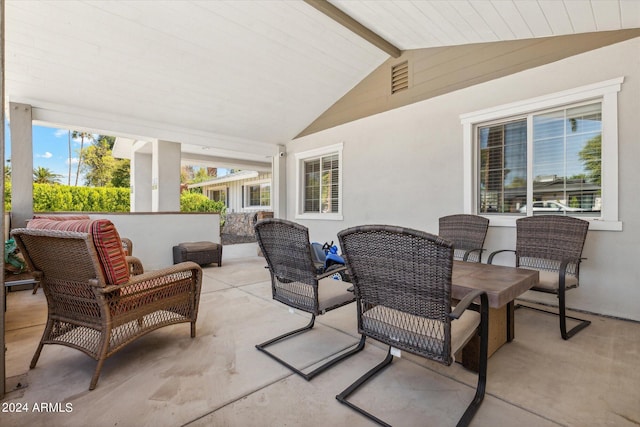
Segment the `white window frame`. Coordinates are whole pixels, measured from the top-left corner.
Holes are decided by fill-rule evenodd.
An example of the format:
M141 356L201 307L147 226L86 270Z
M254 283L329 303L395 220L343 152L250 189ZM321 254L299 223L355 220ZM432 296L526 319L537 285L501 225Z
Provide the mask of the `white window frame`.
M207 196L210 200L214 200L209 197L209 192L218 191L224 191L225 195L225 197L223 201L226 207L228 196L228 190L226 186L216 186L214 187L210 187L206 188Z
M258 181L253 181L244 183L244 196L245 204L244 209L251 210L271 210L273 196L272 189L273 188L271 180L260 180ZM264 184L268 184L270 188L270 198L268 206L256 205L250 205L250 186L261 186Z
M310 219L333 220L343 220L343 188L342 184L343 168L343 143L336 144L307 151L295 153L296 169L296 219ZM337 155L338 155L339 168L338 173L338 189L339 193L338 198L338 212L324 213L321 212L315 213L304 212L304 165L305 161L317 159L330 155Z
M590 222L590 229L622 231L622 223L618 217L618 95L625 77L613 79L543 96L465 114L459 116L463 127L464 185L464 213L477 214L478 154L476 134L478 126L494 121L504 121L520 116L588 101L598 101L602 103L602 208L600 217L580 217ZM523 216L482 214L490 220L490 226L500 226L515 227L515 221ZM531 174L530 164L527 173ZM532 162L530 154L527 161Z

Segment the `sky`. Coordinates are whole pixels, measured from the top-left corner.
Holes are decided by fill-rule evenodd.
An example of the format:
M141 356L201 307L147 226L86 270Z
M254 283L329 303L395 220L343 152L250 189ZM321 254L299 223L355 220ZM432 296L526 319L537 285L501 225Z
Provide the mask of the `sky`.
M60 175L60 184L66 184L75 185L75 180L78 162L78 154L81 142L79 139L71 139L71 156L69 156L69 131L65 129L54 128L34 125L32 128L33 152L33 164L34 168L41 167L47 168L56 174ZM8 121L5 124L5 165L7 159L11 159L10 132ZM222 176L226 173L226 169L218 169L218 176ZM78 185L84 185L84 181L81 173ZM71 163L71 175L69 181L69 163ZM85 139L85 148L88 144Z
M78 159L78 153L80 146L80 140L71 140L71 159L69 159L68 141L69 135L69 131L61 129L34 125L32 131L34 161L33 162L34 168L41 167L48 168L54 173L61 175L60 182L64 184L68 184L69 170L69 162L71 162L71 186L75 183ZM7 122L5 125L5 161L11 158L10 135L10 130Z

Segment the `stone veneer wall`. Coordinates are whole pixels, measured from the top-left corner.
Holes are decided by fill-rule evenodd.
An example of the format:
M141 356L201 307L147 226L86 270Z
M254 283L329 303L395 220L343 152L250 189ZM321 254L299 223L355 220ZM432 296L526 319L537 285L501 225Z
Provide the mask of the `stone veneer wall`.
M224 225L221 230L221 234L239 236L253 237L255 234L253 227L256 220L266 218L273 218L273 212L260 211L256 212L227 213Z
M249 213L227 213L224 224L221 231L222 234L227 234L239 236L251 236L255 235L251 221L255 213L251 212Z

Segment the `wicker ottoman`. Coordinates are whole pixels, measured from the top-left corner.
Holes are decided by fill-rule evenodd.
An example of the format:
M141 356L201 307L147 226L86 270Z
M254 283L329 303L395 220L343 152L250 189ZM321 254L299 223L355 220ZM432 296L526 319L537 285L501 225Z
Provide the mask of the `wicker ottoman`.
M178 244L177 246L173 246L173 258L174 264L186 261L192 261L202 266L212 263L216 263L221 267L222 255L222 245L216 243L205 241L199 242L187 242Z

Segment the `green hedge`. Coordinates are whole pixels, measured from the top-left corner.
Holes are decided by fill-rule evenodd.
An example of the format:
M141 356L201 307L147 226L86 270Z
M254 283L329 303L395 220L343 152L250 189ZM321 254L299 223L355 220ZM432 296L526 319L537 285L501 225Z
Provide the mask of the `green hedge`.
M33 204L34 212L130 212L130 190L126 188L104 187L88 187L45 184L33 183ZM180 206L181 212L213 212L220 213L222 221L226 210L225 202L216 202L209 199L204 195L188 191L181 193ZM5 181L5 211L11 211L11 181Z
M5 179L4 184L4 208L5 212L9 212L11 209L11 181L7 179Z
M47 212L64 211L71 212L75 211L94 212L130 212L130 190L126 188L104 187L84 187L33 183L33 206L34 212Z

